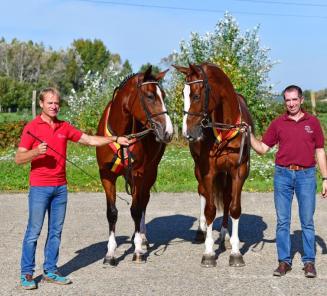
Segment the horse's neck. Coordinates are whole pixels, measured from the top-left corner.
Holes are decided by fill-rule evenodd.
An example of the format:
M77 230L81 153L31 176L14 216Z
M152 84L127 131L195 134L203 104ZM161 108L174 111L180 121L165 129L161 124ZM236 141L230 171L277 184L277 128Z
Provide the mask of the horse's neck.
M215 110L214 113L214 117L215 121L216 121L228 124L235 124L238 119L240 115L240 109L238 100L237 95L235 92L229 92L229 95L227 95L221 98L221 103L217 105Z
M118 135L125 135L129 134L133 132L133 119L131 115L126 112L125 113L123 112L124 108L116 101L111 103L110 110L107 120L108 128L110 128L111 132Z

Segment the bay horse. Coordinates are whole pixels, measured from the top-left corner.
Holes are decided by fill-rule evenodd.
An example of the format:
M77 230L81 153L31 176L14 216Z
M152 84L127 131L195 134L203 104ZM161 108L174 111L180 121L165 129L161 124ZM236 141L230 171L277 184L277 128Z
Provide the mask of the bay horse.
M214 243L212 229L217 209L223 208L223 216L220 234L220 243L231 250L229 261L229 266L241 266L245 265L239 246L238 226L241 213L241 195L242 187L249 173L250 150L249 133L250 128L254 126L244 98L235 92L234 88L229 78L218 66L208 63L204 63L200 65L189 65L189 67L173 66L180 72L186 75L186 80L184 88L184 104L183 133L189 142L189 148L195 164L195 173L198 183L198 192L200 196L200 213L199 226L196 240L205 241L205 249L201 263L204 267L216 267L216 260L213 248ZM230 214L232 222L232 237L228 232L228 218Z
M107 207L107 218L109 226L109 236L106 255L103 264L114 266L118 264L115 254L117 246L115 235L115 229L118 216L118 211L116 205L116 180L118 176L124 175L131 189L132 200L130 211L135 224L134 241L135 250L132 261L145 262L145 255L144 246L149 246L146 238L145 217L146 209L150 196L150 190L156 180L158 165L165 150L166 143L171 141L173 133L173 128L164 103L165 94L159 83L167 71L162 72L153 76L151 65L145 72L130 75L116 88L112 99L107 105L99 122L97 134L102 136L107 135L120 136L124 135L136 138L136 142L129 147L121 147L116 143L95 148L101 181L105 191Z

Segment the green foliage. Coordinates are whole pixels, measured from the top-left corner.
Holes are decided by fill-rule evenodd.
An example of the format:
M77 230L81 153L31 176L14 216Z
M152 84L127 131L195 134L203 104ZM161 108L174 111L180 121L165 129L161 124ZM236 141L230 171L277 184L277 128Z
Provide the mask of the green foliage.
M20 82L9 77L0 77L0 109L8 111L10 109L15 112L18 108L22 110L23 109L31 108L33 86L29 83L25 82Z
M107 102L111 100L114 89L119 85L126 75L130 74L131 68L129 63L127 62L122 66L117 63L110 62L108 66L104 71L103 76L98 73L92 74L90 71L85 77L83 83L83 90L78 92L73 89L67 100L70 109L67 112L67 118L76 126L85 132L93 134L96 132L97 126Z
M102 40L96 39L94 41L87 39L77 39L79 40L74 40L73 45L76 49L80 56L83 62L83 68L85 74L89 72L96 73L102 73L107 66L110 60L111 55Z
M180 45L180 51L172 54L170 58L176 64L186 66L190 63L198 64L204 62L210 62L219 66L230 78L237 92L241 93L245 97L256 124L257 130L262 131L270 123L271 119L277 115L274 109L273 96L271 92L271 86L267 85L268 78L268 74L274 64L268 57L268 49L260 47L258 33L259 27L254 28L254 30L245 32L245 34L241 34L239 27L235 20L230 14L226 13L223 19L218 22L214 32L201 36L197 33L192 33L189 42L182 41ZM175 72L172 75L172 79L167 93L170 101L169 106L173 115L172 119L180 125L182 120L182 100L183 77Z
M0 128L0 147L1 149L11 147L15 147L18 145L22 131L27 122L25 121L20 121L16 122L7 122L1 123Z

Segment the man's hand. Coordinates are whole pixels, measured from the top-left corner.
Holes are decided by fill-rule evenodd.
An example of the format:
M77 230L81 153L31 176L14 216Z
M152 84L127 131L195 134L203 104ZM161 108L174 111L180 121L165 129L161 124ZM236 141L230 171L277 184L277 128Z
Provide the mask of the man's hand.
M322 185L322 196L323 198L327 198L327 180L323 180Z
M126 137L122 136L118 136L120 137L117 137L116 142L121 145L126 146L130 145L136 142L137 139L133 138L135 139L130 139L130 140Z
M43 142L37 146L36 150L38 155L41 155L46 153L47 147L47 143Z

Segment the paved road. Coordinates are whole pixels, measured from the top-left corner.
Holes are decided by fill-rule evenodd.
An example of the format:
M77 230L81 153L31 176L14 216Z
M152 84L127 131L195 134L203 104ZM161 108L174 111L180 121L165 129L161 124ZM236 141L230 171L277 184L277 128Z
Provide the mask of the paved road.
M22 291L18 284L21 243L26 224L27 204L25 194L0 194L0 256L1 260L0 271L0 295L7 295L181 295L308 295L327 295L327 202L318 197L316 217L317 241L317 259L318 279L304 279L299 253L301 240L297 215L296 202L294 202L294 217L292 227L292 239L294 254L293 270L286 277L278 278L272 276L272 272L276 265L276 259L274 239L275 221L272 194L261 194L243 193L243 213L240 226L240 238L242 242L242 250L247 265L242 268L232 268L228 266L229 251L220 250L217 241L215 245L217 252L217 268L202 268L200 262L204 245L194 244L193 239L198 224L197 220L199 200L195 193L167 193L153 194L148 208L147 225L151 248L147 262L143 264L132 263L131 238L133 227L129 212L129 208L124 201L118 199L119 216L117 229L119 265L114 268L103 268L102 259L105 254L108 235L104 194L77 193L69 195L69 206L63 236L59 266L62 272L73 280L73 284L68 286L59 286L40 282L38 290L32 292ZM42 273L43 247L46 233L43 231L38 245L36 277ZM214 225L216 239L221 218L217 218ZM129 200L128 195L119 194Z

